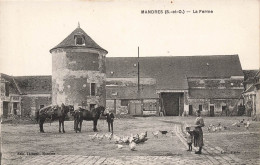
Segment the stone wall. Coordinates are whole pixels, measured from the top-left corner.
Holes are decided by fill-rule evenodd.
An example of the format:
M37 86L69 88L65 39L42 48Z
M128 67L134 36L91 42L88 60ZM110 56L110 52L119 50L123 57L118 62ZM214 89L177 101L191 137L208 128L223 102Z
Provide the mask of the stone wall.
M38 96L36 95L34 96L22 96L21 103L21 115L24 116L35 116L36 109L37 110L39 110L41 105L43 106L47 106L52 104L51 101L51 95L42 96Z
M226 115L225 111L223 114L222 111L222 106L226 106L228 111L228 114L233 111L234 108L234 112L233 114L237 114L235 112L237 112L236 107L241 103L236 99L222 99L224 100L218 99L189 99L188 102L189 105L192 105L193 111L194 112L192 114L196 115L196 110L199 110L199 105L202 105L202 109L201 114L207 116L211 115L210 114L210 106L214 106L214 112L215 116L219 116L221 115L225 116ZM185 113L188 114L188 111Z
M88 109L91 103L100 106L105 106L106 102L106 97L105 86L106 82L105 67L105 54L99 51L92 49L57 49L52 52L52 64L53 68L52 73L52 100L53 104L59 105L63 103L67 105L74 105L75 109L79 106L86 106L86 104ZM91 83L95 83L95 95L91 97Z

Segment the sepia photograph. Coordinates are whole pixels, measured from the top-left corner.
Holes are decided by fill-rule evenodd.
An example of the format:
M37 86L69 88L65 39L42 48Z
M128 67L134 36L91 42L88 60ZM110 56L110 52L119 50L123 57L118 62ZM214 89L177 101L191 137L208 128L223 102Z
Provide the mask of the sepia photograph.
M159 165L163 164L172 165L178 164L187 165L256 165L260 164L260 65L259 0L98 0L66 0L62 1L40 0L0 0L0 143L0 164L7 165L95 165Z

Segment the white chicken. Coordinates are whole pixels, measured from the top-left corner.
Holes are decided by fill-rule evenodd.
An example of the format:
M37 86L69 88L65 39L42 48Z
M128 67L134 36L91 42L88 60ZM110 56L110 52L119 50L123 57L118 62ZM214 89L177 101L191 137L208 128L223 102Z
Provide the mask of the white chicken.
M248 120L245 125L245 127L248 131L250 124L249 120Z
M148 140L147 135L148 134L141 134L139 137L138 143L139 142L144 142Z
M172 129L171 133L171 137L172 137L176 134L175 133Z
M101 141L101 139L102 141L105 135L99 135L99 133L96 137L97 139Z
M238 122L236 122L231 125L234 126L238 124Z
M131 142L129 145L130 150L134 151L136 147L136 143L135 142Z
M109 140L111 140L113 135L112 133L108 134L105 134L105 137Z
M97 137L98 133L93 134L95 135L89 135L90 139L93 140Z
M122 147L124 146L119 144L116 146L120 149L124 148Z
M147 131L145 132L140 134L139 136L142 136L147 137Z
M134 140L132 140L136 143L140 142L139 141L139 135L137 134L133 136L133 137Z
M125 136L121 139L123 143L128 143L129 141L129 137L127 136Z
M216 132L217 130L215 126L213 125L211 129L213 132Z
M113 139L115 140L115 143L121 143L122 142L121 137L117 136L118 135L113 135Z
M129 142L130 144L133 140L134 141L133 135L131 133L131 136L129 138Z
M154 137L158 138L159 136L159 131L155 131L157 132L153 132L151 133L155 136Z

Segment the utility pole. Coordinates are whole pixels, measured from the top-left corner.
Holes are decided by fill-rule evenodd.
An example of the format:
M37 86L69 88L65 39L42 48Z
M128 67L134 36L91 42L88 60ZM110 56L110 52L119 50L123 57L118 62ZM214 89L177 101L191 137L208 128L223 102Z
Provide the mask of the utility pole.
M140 75L139 70L140 72L139 68L140 70L139 65L139 46L138 49L138 59L137 63L138 75L138 96L140 96Z

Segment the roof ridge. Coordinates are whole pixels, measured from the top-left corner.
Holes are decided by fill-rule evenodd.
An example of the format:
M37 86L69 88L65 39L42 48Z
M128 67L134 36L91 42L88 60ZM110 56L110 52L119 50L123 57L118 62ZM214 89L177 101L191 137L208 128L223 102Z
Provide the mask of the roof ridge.
M79 48L77 47L84 48L91 48L103 51L107 53L107 51L98 45L84 30L79 27L78 27L74 30L64 39L56 46L49 51L52 52L52 50L59 48L67 48L74 47ZM79 35L79 34L84 36L85 38L85 45L79 45L81 46L75 45L74 35Z
M238 56L238 54L235 54L231 55L193 55L187 56L189 55L185 56L143 56L139 57L140 58L150 57L148 58L152 57L150 58L157 57L210 57L223 56L221 57L226 56ZM121 57L123 56L118 57L114 56L116 57L106 57L109 58L138 58L137 56L135 57L135 56Z

